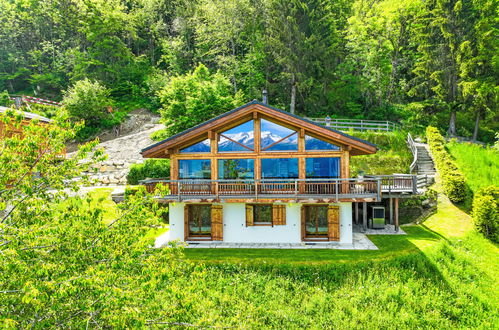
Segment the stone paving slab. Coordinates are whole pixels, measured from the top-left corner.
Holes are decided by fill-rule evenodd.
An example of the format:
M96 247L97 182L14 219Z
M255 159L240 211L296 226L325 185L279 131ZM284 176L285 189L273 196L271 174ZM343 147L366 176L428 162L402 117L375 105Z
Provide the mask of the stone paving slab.
M403 228L399 228L399 232L395 231L395 226L393 225L387 224L384 229L375 229L369 228L365 231L364 232L361 225L353 225L353 229L354 233L356 232L365 234L370 235L406 235L406 233L401 229Z

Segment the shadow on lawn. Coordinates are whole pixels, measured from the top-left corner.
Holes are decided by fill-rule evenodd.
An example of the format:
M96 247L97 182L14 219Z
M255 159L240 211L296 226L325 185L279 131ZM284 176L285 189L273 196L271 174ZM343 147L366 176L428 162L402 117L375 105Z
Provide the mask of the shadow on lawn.
M443 237L423 226L404 227L408 235L373 235L369 237L380 249L376 251L342 250L328 250L240 249L187 249L185 253L188 259L204 263L206 267L220 271L229 276L245 272L256 273L260 275L285 277L293 281L297 281L310 285L333 288L343 285L345 281L392 278L398 281L408 281L415 278L427 280L444 289L450 290L450 286L442 275L437 265L421 250L410 240L419 240L437 244Z

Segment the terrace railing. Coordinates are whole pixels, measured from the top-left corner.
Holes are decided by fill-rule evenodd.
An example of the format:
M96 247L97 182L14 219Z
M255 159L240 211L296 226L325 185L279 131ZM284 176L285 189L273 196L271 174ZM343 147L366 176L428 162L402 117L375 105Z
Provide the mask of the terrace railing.
M186 179L182 180L148 179L140 182L145 186L148 192L154 192L157 185L161 184L166 187L168 196L180 200L191 197L220 198L229 198L246 197L258 199L258 198L299 197L311 197L332 198L338 200L348 198L373 198L379 200L381 197L381 179L377 178L372 178L360 180L355 178L349 179L273 179L251 180L216 180Z
M369 120L351 119L333 119L319 118L306 118L319 124L325 125L338 130L345 131L351 130L368 131L392 131L399 130L400 128L399 124L391 121Z
M417 169L417 165L418 157L417 148L413 139L410 133L408 133L407 139L407 143L412 153L413 157L413 161L410 166L410 173L413 173L414 170Z

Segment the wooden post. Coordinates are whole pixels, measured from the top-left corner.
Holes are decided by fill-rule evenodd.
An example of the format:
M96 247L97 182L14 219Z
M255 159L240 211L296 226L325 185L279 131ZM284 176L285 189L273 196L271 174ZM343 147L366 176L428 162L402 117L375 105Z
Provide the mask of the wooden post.
M363 202L362 209L362 215L363 227L364 231L368 229L368 223L367 214L368 216L367 207L367 202Z
M392 224L393 224L393 198L390 197L389 200L389 223Z
M395 231L398 232L399 230L399 199L397 198L395 198L395 224L394 222L395 227Z
M358 204L360 203L356 202L354 203L355 205L355 224L358 224L359 222L359 209Z

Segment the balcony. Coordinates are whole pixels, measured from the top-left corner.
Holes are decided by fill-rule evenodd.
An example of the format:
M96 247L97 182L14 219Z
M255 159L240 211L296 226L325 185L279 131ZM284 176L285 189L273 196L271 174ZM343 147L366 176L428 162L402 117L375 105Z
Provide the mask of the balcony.
M398 193L417 193L417 179L411 175L401 175L397 176L389 176L371 177L361 180L357 178L337 179L273 179L251 180L214 180L192 179L177 180L157 179L149 179L141 181L149 193L153 193L160 184L162 186L161 193L157 193L156 198L168 202L193 201L228 201L243 200L248 201L269 200L292 201L304 201L309 200L329 202L346 201L380 201L383 192Z

